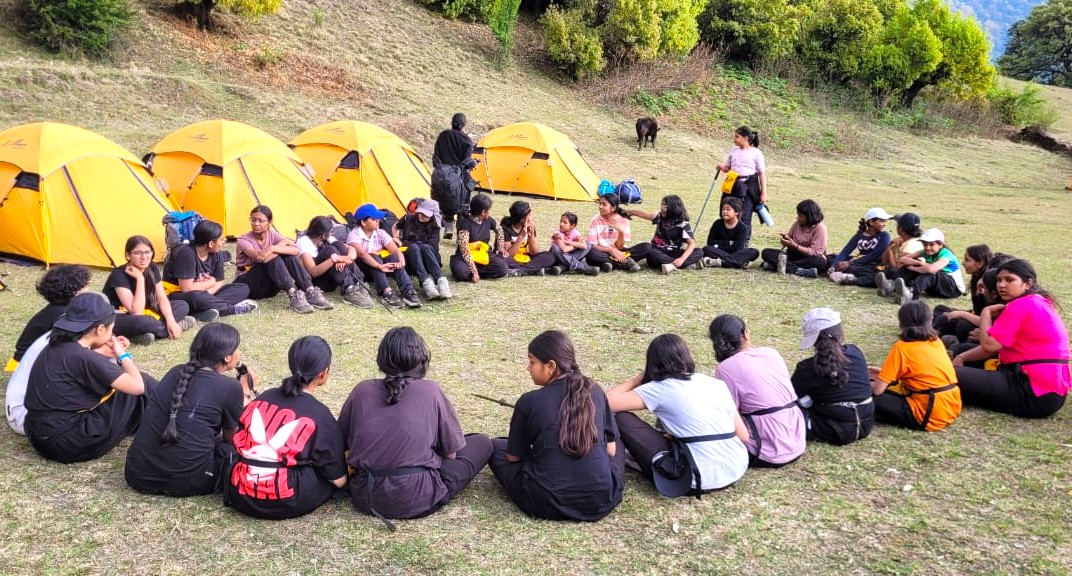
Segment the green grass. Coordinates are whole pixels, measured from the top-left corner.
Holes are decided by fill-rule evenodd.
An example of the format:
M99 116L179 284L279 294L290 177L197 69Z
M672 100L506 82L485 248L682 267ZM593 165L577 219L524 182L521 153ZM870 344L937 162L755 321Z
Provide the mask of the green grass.
M486 470L457 501L427 519L403 522L393 535L343 500L304 518L275 524L241 517L212 497L175 500L138 495L122 481L126 443L97 462L68 466L45 462L19 437L0 425L0 448L9 458L0 476L0 574L88 574L293 573L360 574L1069 574L1072 479L1069 410L1037 423L969 409L944 432L928 435L880 426L866 441L844 448L812 445L802 460L782 470L749 472L734 488L702 499L666 500L630 472L622 505L600 524L564 524L527 519L514 508ZM730 150L729 128L745 122L768 134L786 126L802 145L767 149L775 229L757 228L755 244L772 247L800 199L815 198L824 207L835 248L850 237L862 212L872 205L921 213L925 225L941 226L955 251L977 242L1032 259L1045 285L1066 302L1072 297L1072 277L1067 273L1070 162L1046 152L997 140L916 136L837 115L797 88L758 75L749 81L788 110L768 110L731 91L710 98L728 111L704 130L676 120L660 134L658 151L635 152L631 117L600 107L547 77L529 56L503 72L495 68L495 40L478 25L443 21L416 4L291 0L281 14L234 28L232 37L205 35L167 17L153 4L139 11L142 25L113 65L53 60L18 41L8 23L0 24L0 128L39 119L66 121L96 130L141 154L166 133L194 121L221 116L249 122L285 139L326 120L350 118L372 121L403 136L428 158L434 137L454 111L465 110L476 135L513 120L538 120L570 134L603 178L636 178L650 208L665 194L679 193L696 221L716 163ZM714 315L730 312L744 317L757 344L777 347L791 366L805 355L798 348L800 318L809 307L827 305L842 311L848 335L878 364L896 336L894 307L868 291L750 271L705 270L701 272L518 279L455 287L456 299L396 313L342 307L306 318L289 313L282 298L266 302L255 315L228 320L242 331L244 358L271 383L284 377L286 348L300 334L322 334L336 351L332 381L318 395L336 413L354 383L376 375L374 356L379 337L393 325L413 325L433 349L431 376L445 387L466 430L503 436L510 410L470 396L474 392L511 400L532 387L525 370L525 346L542 329L563 328L574 338L584 370L608 386L640 369L646 344L659 332L681 333L706 373L715 366L704 331ZM25 320L42 305L32 286L42 270L0 264L8 291L0 293L0 350L10 350ZM138 364L156 376L183 360L190 338L134 349ZM533 200L540 235L546 237L565 209L590 218L594 206ZM264 45L284 54L278 63L259 71L253 58ZM521 24L518 53L526 53L532 33ZM502 215L513 198L497 195L493 212ZM700 226L706 229L717 211L710 205ZM314 6L324 13L322 26L309 18ZM1070 99L1068 91L1046 91L1048 96ZM651 230L637 222L638 239Z

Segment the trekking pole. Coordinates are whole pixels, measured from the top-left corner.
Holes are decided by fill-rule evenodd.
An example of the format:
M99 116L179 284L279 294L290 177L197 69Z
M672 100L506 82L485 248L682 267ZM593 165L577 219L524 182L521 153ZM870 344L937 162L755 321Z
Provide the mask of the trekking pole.
M696 223L692 230L699 230L700 222L710 198L718 179L721 172L716 172L716 175L713 180L706 197L699 216L696 221Z
M501 399L496 399L482 394L472 393L471 395L475 397L489 401L500 405L505 407L514 408L514 404L513 404Z

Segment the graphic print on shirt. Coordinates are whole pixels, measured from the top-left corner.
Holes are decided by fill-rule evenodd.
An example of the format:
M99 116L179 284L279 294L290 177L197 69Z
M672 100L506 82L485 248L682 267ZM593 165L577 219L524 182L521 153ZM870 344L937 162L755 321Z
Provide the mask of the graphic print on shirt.
M234 436L234 444L242 459L233 467L230 481L240 495L259 500L274 500L292 498L295 493L288 474L289 468L297 465L297 458L315 432L316 426L312 419L304 417L297 418L292 410L280 408L267 402L257 400L248 405L241 418L243 429ZM264 462L266 466L257 466L255 462Z
M857 241L857 251L861 254L865 254L877 249L879 242L879 236L868 237L864 236Z

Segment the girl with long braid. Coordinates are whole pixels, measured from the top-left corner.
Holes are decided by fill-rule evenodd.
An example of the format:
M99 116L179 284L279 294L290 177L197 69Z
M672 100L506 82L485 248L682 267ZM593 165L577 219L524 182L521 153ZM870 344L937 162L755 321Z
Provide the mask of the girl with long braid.
M330 379L332 352L327 342L319 336L303 336L290 345L288 360L291 375L284 379L280 387L267 390L247 405L240 418L239 429L233 440L237 461L224 481L224 502L245 515L266 519L284 519L302 516L318 508L346 483L347 476L342 437L337 423L330 410L312 395Z
M430 361L430 353L423 339L411 327L396 327L388 331L379 344L376 363L385 377L361 382L353 389L342 408L339 421L348 455L347 464L355 471L348 488L357 510L379 517L391 528L388 518L399 519L422 517L434 512L457 496L486 464L492 453L491 439L479 434L464 435L453 406L438 383L425 378Z
M222 487L221 480L233 463L235 453L231 440L237 428L243 405L253 399L257 377L253 371L241 366L240 337L236 328L226 324L213 323L205 326L197 334L190 345L188 362L172 368L147 396L147 404L141 424L127 453L125 475L127 483L138 492L180 497L215 493ZM237 380L226 373L237 368L240 372Z
M593 380L582 373L571 341L563 332L547 331L534 338L528 346L528 371L537 389L523 394L515 406L508 438L493 439L494 451L490 464L492 471L511 499L523 512L533 517L555 520L597 521L609 514L622 500L624 457L618 446L618 432L605 394Z

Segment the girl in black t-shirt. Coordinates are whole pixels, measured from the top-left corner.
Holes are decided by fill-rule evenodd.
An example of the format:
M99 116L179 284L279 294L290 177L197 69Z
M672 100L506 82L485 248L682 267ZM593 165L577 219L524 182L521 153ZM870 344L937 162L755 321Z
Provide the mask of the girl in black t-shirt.
M52 325L64 312L72 297L87 290L91 272L87 267L79 265L60 265L50 268L41 278L36 285L36 291L46 300L47 305L35 314L25 326L16 343L13 355L5 368L6 373L14 371L24 354L37 339L52 329Z
M192 243L173 248L169 254L162 273L170 302L182 301L189 305L190 312L198 321L209 322L219 317L252 312L258 307L256 301L247 299L250 287L243 283L225 283L226 264L230 255L222 251L225 241L223 228L219 223L209 220L205 220L195 225Z
M705 267L738 268L743 268L759 257L759 251L749 247L750 229L740 218L743 207L741 199L734 197L725 197L721 203L720 214L721 218L715 221L710 228L706 243L702 249L704 257L702 261Z
M242 370L238 381L224 374L240 365L239 331L230 325L217 323L205 326L195 336L189 350L189 362L171 369L156 388L147 395L147 406L141 424L127 453L125 475L128 485L140 492L178 497L210 494L222 487L221 480L234 462L235 451L231 442L245 401L252 400L256 375L248 369Z
M680 197L676 195L667 195L662 199L659 213L652 213L637 209L626 209L627 214L652 221L656 228L651 244L651 250L647 257L648 266L667 274L682 268L702 269L703 250L696 250L696 245L686 209Z
M494 279L506 277L510 269L504 256L504 232L497 222L489 216L493 200L485 194L476 194L470 201L469 213L460 215L457 230L457 252L450 257L449 264L452 276L458 281L471 281L475 283L483 279ZM495 235L495 242L491 241L492 231Z
M504 244L505 256L512 271L518 276L543 275L545 270L553 270L560 273L560 269L554 267L556 260L552 253L540 249L533 219L531 206L526 201L516 201L510 207L508 215L501 220L501 225L504 232Z
M313 397L313 393L328 382L332 355L331 347L319 336L305 336L295 341L288 351L288 361L291 375L284 379L280 387L267 390L247 405L240 418L239 429L232 441L239 457L224 483L224 497L227 504L246 515L267 519L283 519L301 516L314 510L325 502L346 483L347 476L342 437L337 421L327 407Z
M115 334L128 337L133 342L139 344L151 344L155 339L179 338L184 331L189 330L196 325L196 320L188 315L189 307L185 301L170 302L161 281L161 274L153 259L155 252L150 240L140 235L128 238L125 248L126 264L112 270L105 283L103 291L113 306L122 313L116 315Z
M526 393L517 401L511 421L509 437L493 440L494 452L489 465L513 502L527 515L552 520L597 521L609 514L622 500L624 456L618 449L618 432L606 398L601 388L580 371L572 343L563 332L547 331L534 338L528 347L529 373L537 389Z

